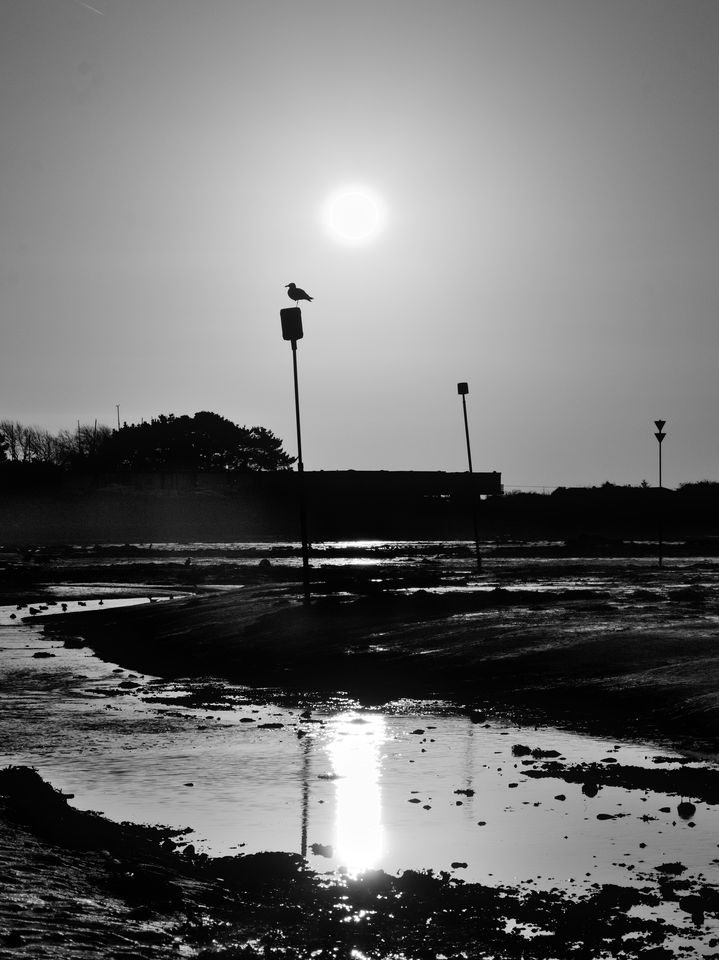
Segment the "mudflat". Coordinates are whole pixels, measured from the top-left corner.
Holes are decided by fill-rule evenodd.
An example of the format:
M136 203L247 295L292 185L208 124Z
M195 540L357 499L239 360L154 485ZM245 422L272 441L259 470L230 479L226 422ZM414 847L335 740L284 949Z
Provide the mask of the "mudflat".
M402 696L453 699L480 723L490 714L505 714L623 738L650 739L677 747L687 755L716 757L719 731L718 571L713 561L691 561L657 570L646 564L560 561L551 564L528 561L478 576L470 570L436 564L378 567L363 572L313 568L311 601L304 604L297 569L277 564L191 573L174 565L154 565L155 581L193 593L161 603L46 618L45 632L70 644L87 644L101 657L131 669L166 677L210 676L287 691L343 691L373 705ZM297 854L279 853L213 858L176 845L171 831L116 823L74 809L33 772L17 768L0 773L0 857L2 875L0 956L107 957L291 958L502 957L619 956L668 960L691 951L708 956L718 947L719 891L700 877L688 880L681 862L656 863L654 882L642 888L600 884L583 893L463 882L459 878L406 870L395 877L376 870L357 877L315 875ZM550 762L536 766L532 776L552 776L593 789L615 785L666 792L710 805L719 799L716 770L677 765L648 771L619 765L563 766ZM146 581L149 569L86 565L79 571L47 563L25 588L27 598L61 580ZM662 915L663 904L686 918L680 929ZM41 619L25 607L17 614Z
M100 655L129 668L165 676L213 675L243 683L281 686L295 690L343 690L369 704L400 696L434 696L458 700L472 710L498 710L603 734L659 740L683 749L714 754L719 742L719 568L710 563L654 571L645 567L595 565L578 570L568 563L545 565L538 569L527 564L507 579L479 582L470 576L393 568L386 578L330 573L328 582L317 575L311 603L303 603L297 580L281 580L283 571L274 569L268 582L248 582L240 589L218 594L206 593L145 607L50 618L46 630L78 635Z

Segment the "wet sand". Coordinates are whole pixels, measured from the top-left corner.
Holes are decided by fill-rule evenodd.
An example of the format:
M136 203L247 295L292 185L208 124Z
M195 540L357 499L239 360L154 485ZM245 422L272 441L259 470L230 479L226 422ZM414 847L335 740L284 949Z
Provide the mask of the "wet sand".
M217 595L204 594L151 607L68 616L48 622L47 631L80 636L101 656L130 669L172 677L212 675L243 683L304 691L343 691L370 705L401 696L451 698L480 713L488 710L609 736L652 740L715 756L719 742L719 592L686 585L686 572L680 578L665 570L660 589L646 590L647 571L634 571L634 583L617 595L601 586L601 572L593 589L563 589L562 578L572 580L572 568L544 569L541 573L550 586L541 590L499 584L460 592L437 592L437 574L393 569L377 589L372 577L331 573L331 584L307 606L299 600L297 583L273 580Z
M405 695L456 699L480 723L488 713L506 713L628 739L635 737L673 745L686 752L716 756L719 730L719 648L716 643L718 596L666 571L658 592L653 572L631 571L629 587L618 596L604 589L562 589L574 574L571 565L553 570L554 588L537 590L495 582L488 590L433 592L448 583L438 571L393 570L378 577L332 573L318 578L311 605L301 603L295 570L253 571L237 589L120 611L106 610L48 621L48 634L88 644L101 656L131 669L168 677L213 676L296 691L345 691L369 704ZM682 863L656 864L660 886L635 889L604 884L584 895L474 884L407 871L396 878L377 871L356 879L313 876L294 853L216 859L178 854L168 833L112 823L73 810L24 775L0 777L5 827L0 833L2 879L0 957L49 955L64 958L105 956L163 957L193 954L200 957L396 957L639 957L662 960L689 954L708 955L718 948L719 893L705 882L684 880ZM714 804L719 797L715 774L698 778L693 769L642 771L594 765L591 770L548 762L535 772L595 787L643 776L642 789L664 789ZM653 913L662 901L678 904L690 927L680 931ZM452 585L468 586L469 578L460 576Z

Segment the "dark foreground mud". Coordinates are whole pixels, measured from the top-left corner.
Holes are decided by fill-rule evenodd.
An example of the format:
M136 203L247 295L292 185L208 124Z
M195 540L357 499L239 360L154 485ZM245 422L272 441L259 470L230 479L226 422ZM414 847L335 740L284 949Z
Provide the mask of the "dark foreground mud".
M700 951L708 957L719 942L711 932L719 915L719 892L699 882L681 882L681 864L658 865L655 880L642 889L596 884L590 894L575 898L559 892L469 884L447 877L407 871L396 877L374 870L355 879L312 874L297 854L269 853L216 859L177 853L172 831L111 822L97 815L75 811L60 795L28 768L8 768L0 772L0 957L157 958L188 956L226 960L233 958L383 958L500 958L609 957L663 960ZM679 925L656 915L664 900L678 906Z

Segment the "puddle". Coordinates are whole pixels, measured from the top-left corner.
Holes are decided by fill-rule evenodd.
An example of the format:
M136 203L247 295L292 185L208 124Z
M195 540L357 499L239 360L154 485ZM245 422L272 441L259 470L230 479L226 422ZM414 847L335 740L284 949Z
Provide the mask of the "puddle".
M343 698L306 705L258 700L260 692L219 682L171 683L132 673L97 659L87 648L71 649L42 637L40 626L9 619L28 611L0 607L0 677L4 704L0 722L0 764L30 764L55 786L73 795L76 807L101 811L112 819L192 827L195 849L217 855L273 849L302 852L316 870L383 868L391 873L408 868L442 870L468 881L576 889L606 883L641 885L657 881L657 865L679 862L688 869L684 876L719 884L719 807L695 801L691 821L678 816L680 798L669 794L604 786L593 797L583 793L581 784L527 776L547 759L516 750L518 745L557 755L564 765L607 762L657 769L655 756L679 757L651 746L621 744L554 730L476 723L441 703L398 702L382 710L362 710ZM70 610L150 601L146 598L97 597L63 601Z

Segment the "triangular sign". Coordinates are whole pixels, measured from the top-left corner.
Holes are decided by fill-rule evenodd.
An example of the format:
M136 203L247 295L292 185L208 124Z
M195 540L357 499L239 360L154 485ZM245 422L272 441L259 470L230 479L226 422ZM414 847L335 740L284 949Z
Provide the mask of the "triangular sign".
M658 430L661 431L665 425L666 421L664 420L657 420L656 419L655 424Z
M660 444L663 440L665 438L666 434L660 431L660 432L655 433L655 436Z

